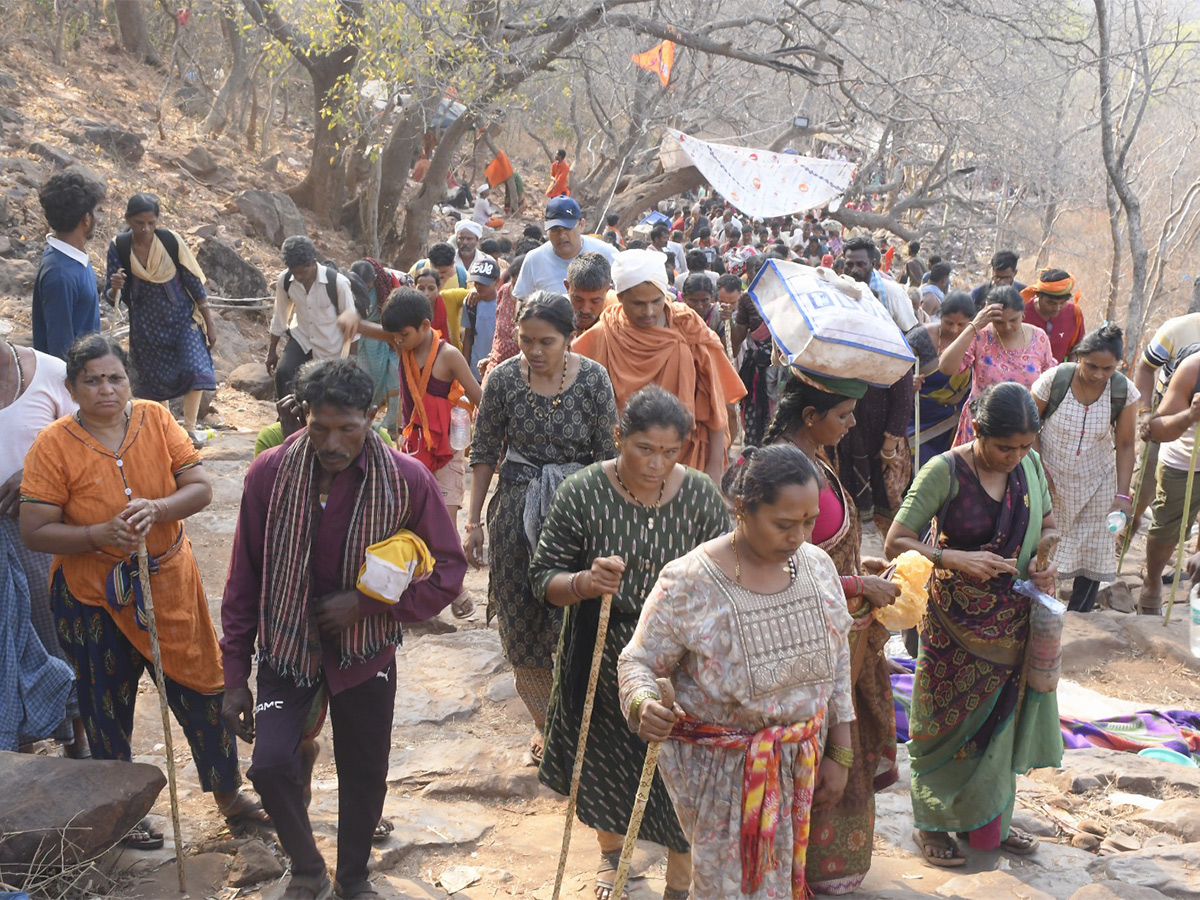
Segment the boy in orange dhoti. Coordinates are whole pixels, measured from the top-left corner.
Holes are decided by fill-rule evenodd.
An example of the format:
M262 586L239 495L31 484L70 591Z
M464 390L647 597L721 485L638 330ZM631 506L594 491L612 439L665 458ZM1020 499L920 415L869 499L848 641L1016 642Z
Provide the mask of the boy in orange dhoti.
M667 300L666 256L654 250L627 250L618 254L612 268L612 278L619 304L605 308L597 324L575 339L572 349L604 365L610 375L619 413L630 396L652 382L675 394L695 417L695 427L678 461L709 474L718 483L726 468L729 437L727 406L740 400L746 392L743 384L716 335L695 312L685 305Z

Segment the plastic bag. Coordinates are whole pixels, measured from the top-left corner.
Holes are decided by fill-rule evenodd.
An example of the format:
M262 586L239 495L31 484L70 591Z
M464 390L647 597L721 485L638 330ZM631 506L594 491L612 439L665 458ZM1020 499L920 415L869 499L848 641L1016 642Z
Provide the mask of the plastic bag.
M1014 581L1014 590L1032 600L1030 614L1030 631L1027 652L1027 683L1030 689L1043 693L1055 692L1061 673L1061 642L1066 604L1041 591L1029 580Z
M925 614L928 600L927 583L933 568L933 562L915 550L909 550L899 555L894 561L895 569L890 580L900 588L900 595L893 604L873 610L875 618L891 631L898 631L917 626Z

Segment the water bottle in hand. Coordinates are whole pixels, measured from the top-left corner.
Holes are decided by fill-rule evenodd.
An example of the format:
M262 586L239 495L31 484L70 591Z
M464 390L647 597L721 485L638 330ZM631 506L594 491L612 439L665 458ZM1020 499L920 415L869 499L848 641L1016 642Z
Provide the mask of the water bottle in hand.
M1127 519L1126 514L1120 510L1114 510L1109 513L1107 517L1107 528L1110 533L1116 535L1124 530Z
M1200 658L1200 584L1193 587L1190 593L1190 649L1194 657Z
M466 408L461 405L456 405L451 409L450 424L450 443L453 450L458 451L463 450L470 445L471 433L470 416Z

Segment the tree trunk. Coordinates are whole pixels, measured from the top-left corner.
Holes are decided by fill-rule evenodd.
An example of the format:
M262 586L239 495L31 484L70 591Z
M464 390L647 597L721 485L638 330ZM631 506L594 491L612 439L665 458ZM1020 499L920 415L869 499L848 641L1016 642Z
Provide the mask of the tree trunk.
M1106 185L1106 202L1109 220L1111 246L1110 267L1106 315L1107 321L1116 321L1121 270L1122 240L1120 224L1121 218L1121 205L1110 180Z
M162 64L150 43L144 10L147 5L140 0L112 0L124 50L134 54L140 61L157 66Z
M444 132L430 161L430 165L420 189L409 201L406 207L397 256L400 267L408 268L420 258L428 239L432 211L435 204L442 198L444 181L447 172L462 140L474 125L474 115L465 111Z
M352 71L358 50L354 47L332 52L315 59L309 69L313 87L314 105L314 138L312 155L308 172L301 182L285 191L297 204L311 210L321 221L332 224L342 209L345 187L341 168L337 163L339 132L325 111L335 103L339 79Z
M237 97L244 88L249 65L239 21L231 4L227 2L222 5L221 20L221 29L229 44L232 58L231 69L220 89L214 103L200 129L201 134L215 136L221 134L228 122L230 111Z
M1187 311L1189 313L1195 313L1200 312L1200 276L1194 275L1189 304Z
M687 166L682 168L662 173L652 178L639 180L631 189L615 195L608 207L608 212L617 214L619 218L618 227L623 230L634 224L644 210L657 207L659 202L681 193L698 189L706 181L695 166Z

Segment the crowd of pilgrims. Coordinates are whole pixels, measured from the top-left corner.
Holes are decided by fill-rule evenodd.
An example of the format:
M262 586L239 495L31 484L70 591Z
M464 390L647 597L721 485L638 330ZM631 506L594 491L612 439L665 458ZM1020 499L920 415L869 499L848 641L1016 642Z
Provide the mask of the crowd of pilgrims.
M962 866L967 848L1030 854L1037 840L1011 825L1018 773L1062 761L1056 698L1025 683L1031 601L1013 588L1021 577L1086 613L1116 569L1116 545L1154 496L1150 564L1164 568L1181 521L1200 363L1183 348L1200 340L1200 316L1171 321L1153 338L1132 380L1122 376L1123 336L1112 324L1086 332L1073 277L1050 267L1022 286L1014 253L996 253L983 284L962 292L948 263L857 235L815 215L762 222L745 220L717 196L686 202L651 231L622 233L611 218L592 235L574 198L556 195L517 245L465 220L406 272L367 258L339 269L301 235L284 241L266 365L277 381L279 421L260 432L245 480L223 595L219 641L184 522L212 501L197 418L200 392L215 388L204 275L182 236L162 226L158 199L134 194L108 251L103 300L129 308L129 350L101 333L88 254L103 191L76 174L52 177L40 194L51 230L33 301L34 349L0 341L0 548L4 555L0 733L5 750L53 736L68 756L128 760L138 680L151 665L147 610L137 573L139 539L147 548L167 699L184 733L202 786L233 829L271 826L293 865L286 898L370 897L370 847L392 829L383 812L396 685L395 654L406 624L473 609L462 582L468 566L489 566L487 605L533 727L529 753L544 785L569 793L603 607L607 612L576 814L597 835L596 897L609 898L649 742L665 742L639 835L668 849L664 898L776 897L852 893L871 867L876 793L899 778L888 631L872 613L898 597L885 559L862 556L862 532L878 529L889 559L911 549L933 561L928 608L918 632L909 739L915 840L928 864ZM931 349L914 372L888 387L801 372L782 363L747 287L762 266L793 259L862 284L909 338ZM307 813L316 740L328 713L340 793L336 866L328 873ZM402 535L435 562L392 603L358 589L367 549ZM1138 427L1157 457L1135 502L1132 483ZM163 835L146 819L125 840L130 847L160 847ZM261 801L241 791L238 738L251 744L248 777ZM1148 614L1160 606L1157 574L1139 600ZM674 683L674 703L663 704L658 679ZM183 397L183 428L165 403Z

